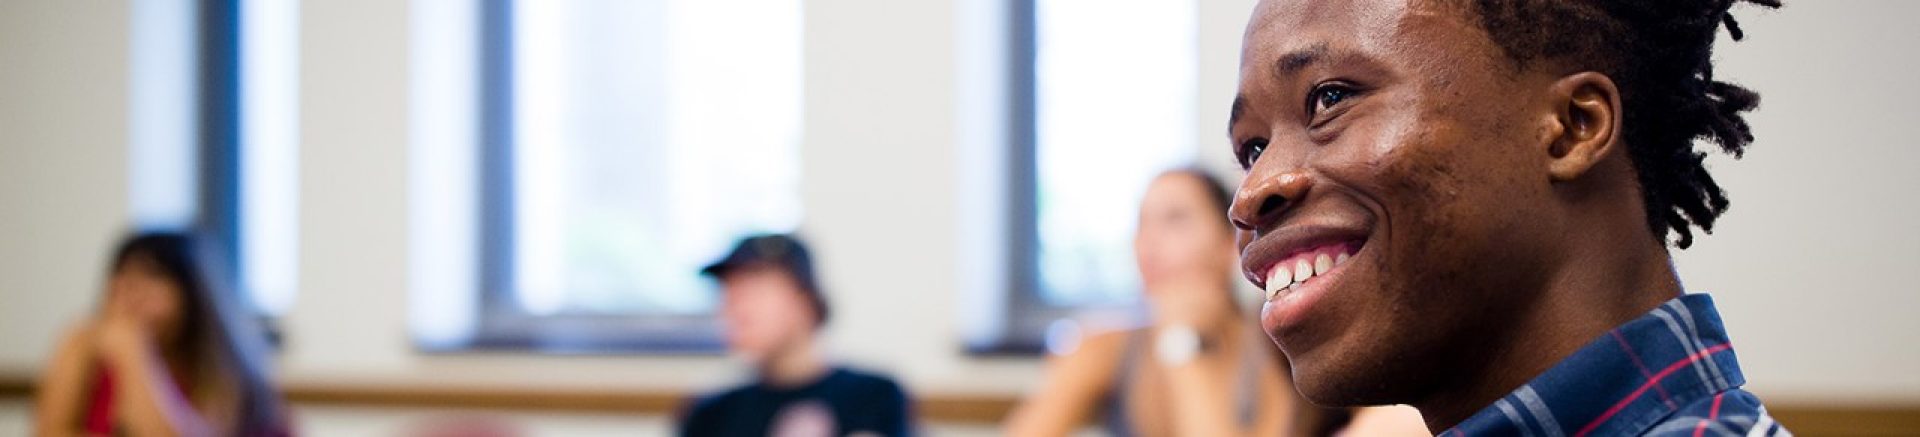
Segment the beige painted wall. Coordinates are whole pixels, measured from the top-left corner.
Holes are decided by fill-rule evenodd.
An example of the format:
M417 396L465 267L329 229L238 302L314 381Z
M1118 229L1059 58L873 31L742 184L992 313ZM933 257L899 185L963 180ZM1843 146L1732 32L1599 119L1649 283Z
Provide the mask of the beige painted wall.
M1758 137L1743 160L1716 158L1708 163L1730 195L1732 206L1715 233L1677 256L1678 267L1689 290L1715 292L1753 389L1765 396L1789 399L1861 401L1881 398L1920 402L1920 338L1920 287L1914 265L1920 262L1920 200L1909 192L1920 187L1920 139L1910 131L1920 117L1920 86L1911 79L1920 62L1920 31L1898 19L1920 13L1920 1L1793 1L1777 13L1740 15L1749 38L1729 45L1723 35L1717 76L1750 86L1763 94L1761 109L1749 118Z
M108 246L117 238L129 209L127 205L128 7L124 2L0 1L0 85L0 230L0 336L0 367L38 366L67 321L91 306Z

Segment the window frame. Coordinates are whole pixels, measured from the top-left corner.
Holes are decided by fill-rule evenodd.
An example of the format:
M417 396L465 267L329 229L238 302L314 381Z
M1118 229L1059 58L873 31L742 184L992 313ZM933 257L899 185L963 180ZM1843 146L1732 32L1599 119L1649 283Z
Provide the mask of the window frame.
M1006 0L1007 36L1004 42L1006 82L1005 144L1008 152L1005 158L1007 183L1004 187L1006 244L1002 246L1005 272L1000 324L991 338L969 340L964 352L978 356L1035 356L1049 352L1049 343L1060 328L1084 328L1091 322L1139 320L1141 304L1136 302L1066 305L1053 303L1045 299L1040 269L1038 142L1038 67L1039 43L1038 0ZM1063 321L1077 323L1071 326L1058 324Z
M165 211L162 216L147 217L136 205L132 218L137 231L183 231L201 236L215 253L206 260L217 264L206 269L219 277L212 280L227 286L216 289L241 306L242 315L259 323L272 349L278 352L282 343L280 316L267 310L247 280L247 261L242 250L246 217L242 186L246 163L244 58L241 35L244 31L243 0L196 0L155 7L178 6L187 18L184 37L192 53L185 53L189 91L183 94L186 101L177 102L190 114L186 119L192 131L186 138L186 160L193 167L182 180L148 180L135 176L137 183L157 183L165 189L180 190L192 204L183 211ZM131 87L163 85L141 83L136 77ZM138 141L131 141L129 148L149 147Z
M720 355L726 351L716 311L704 314L534 314L521 307L514 291L514 226L515 198L513 165L514 141L514 0L479 0L476 55L479 87L478 159L479 171L477 257L478 305L473 334L462 344L437 347L436 351L487 350L572 354Z

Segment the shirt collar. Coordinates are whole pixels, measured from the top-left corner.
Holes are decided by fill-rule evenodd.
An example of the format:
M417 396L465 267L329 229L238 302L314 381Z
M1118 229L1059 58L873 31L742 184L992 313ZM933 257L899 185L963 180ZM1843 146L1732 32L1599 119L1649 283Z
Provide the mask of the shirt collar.
M1694 294L1677 297L1644 315L1601 335L1544 373L1440 435L1636 435L1688 403L1741 385L1745 383L1721 320L1708 294Z

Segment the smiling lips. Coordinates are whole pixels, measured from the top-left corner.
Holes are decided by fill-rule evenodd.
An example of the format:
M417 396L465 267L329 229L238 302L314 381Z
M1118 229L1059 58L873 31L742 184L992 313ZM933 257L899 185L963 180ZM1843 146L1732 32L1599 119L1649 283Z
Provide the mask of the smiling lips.
M1337 243L1307 249L1293 254L1274 264L1265 275L1265 287L1268 301L1276 300L1283 292L1302 286L1317 276L1324 276L1346 263L1358 249L1358 243Z

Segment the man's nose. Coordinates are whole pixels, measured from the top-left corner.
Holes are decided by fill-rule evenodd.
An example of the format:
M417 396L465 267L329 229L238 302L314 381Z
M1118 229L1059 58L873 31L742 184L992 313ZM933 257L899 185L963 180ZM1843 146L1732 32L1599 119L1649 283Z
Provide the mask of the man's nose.
M1271 227L1309 191L1313 182L1307 171L1291 170L1276 174L1250 173L1235 196L1229 211L1229 217L1236 228L1248 231L1256 231Z

